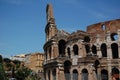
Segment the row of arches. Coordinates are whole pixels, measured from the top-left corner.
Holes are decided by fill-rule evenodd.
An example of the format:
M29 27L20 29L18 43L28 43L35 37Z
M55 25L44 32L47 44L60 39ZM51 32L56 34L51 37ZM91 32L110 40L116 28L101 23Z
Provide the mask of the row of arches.
M113 43L111 44L112 58L114 59L119 57L118 46L118 44L117 43ZM64 40L60 40L62 41L59 41L59 55L61 56L65 56L65 50L66 46L65 48L66 42ZM100 47L101 53L102 53L102 57L107 57L107 46L104 42ZM79 53L79 49L78 45L75 44L73 47L73 51L74 55L78 55ZM91 48L92 53L97 55L97 48L94 44ZM90 46L89 45L85 45L86 53L89 53L90 51ZM68 46L67 51L69 58L71 54L70 52L70 49Z
M119 80L120 79L119 74L120 76L119 70L119 68L118 70L115 66L114 68L112 68L111 72L112 80ZM101 80L109 80L108 77L108 71L104 69L102 70L101 71Z
M59 56L63 56L61 57L65 56L66 43L65 40L60 40L58 45L59 49ZM78 55L78 51L79 51L78 45L74 45L73 48L74 55ZM68 56L70 56L71 55L69 46L67 49Z
M112 43L111 46L112 57L113 59L118 58L119 58L118 45L117 43ZM108 55L106 54L108 54L107 50L107 46L104 42L103 44L101 44L100 48L102 55L102 57L107 57ZM94 45L93 44L91 51L92 50L93 55L94 54L97 54L97 47ZM90 46L89 45L85 45L86 53L89 53L90 51Z
M64 64L64 68L65 80L71 80L71 75L72 77L72 80L78 80L78 76L79 74L77 70L78 69L75 69L72 71L72 75L70 74L70 71L72 63L69 61L65 61ZM80 80L88 80L88 70L86 68L82 69L82 73L81 71L82 75L82 79Z
M64 40L60 40L58 44L59 56L64 57L66 55L66 51L67 51L68 56L70 57L71 55L71 51L69 46L66 50L66 48L66 41ZM119 58L118 45L117 43L112 43L111 46L112 57L113 59L118 58ZM87 54L91 52L96 55L97 55L97 48L94 44L91 48L89 44L86 44L85 46L86 52ZM104 43L102 44L101 44L100 48L102 56L103 57L107 57L108 55L107 49L107 45ZM79 45L75 44L74 46L73 44L73 51L74 55L78 55L79 53ZM52 47L48 48L47 52L50 54L46 54L46 59L48 55L51 59L51 50L52 52L51 48Z
M118 34L116 33L111 33L110 36L111 41L117 41L119 38ZM84 38L84 42L90 42L90 40L91 40L89 36L85 36ZM102 29L103 30L106 28L103 26Z
M119 57L118 48L118 44L116 43L112 43L111 45L112 55L113 60L114 59ZM101 46L101 50L102 54L103 57L107 57L107 46L104 42Z

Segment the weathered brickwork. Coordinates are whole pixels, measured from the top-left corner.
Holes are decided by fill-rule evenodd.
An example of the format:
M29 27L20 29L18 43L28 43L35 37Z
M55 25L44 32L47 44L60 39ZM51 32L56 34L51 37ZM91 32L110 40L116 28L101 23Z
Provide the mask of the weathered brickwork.
M71 33L71 34L63 30L58 30L57 28L53 14L52 5L48 3L46 11L47 15L47 22L45 30L46 36L46 42L44 46L45 55L44 64L43 63L44 70L45 80L115 80L119 80L120 62L120 19L113 20L104 22L102 22L88 26L86 32L84 31L79 30L75 32Z

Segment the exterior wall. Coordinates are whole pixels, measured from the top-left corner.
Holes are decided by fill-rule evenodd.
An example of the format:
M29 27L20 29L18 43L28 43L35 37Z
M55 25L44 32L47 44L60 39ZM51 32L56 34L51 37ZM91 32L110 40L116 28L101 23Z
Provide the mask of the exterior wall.
M70 34L64 31L59 31L54 34L54 36L50 36L52 38L45 42L44 49L46 58L45 58L43 66L44 66L45 78L47 80L113 80L114 77L117 80L119 80L120 79L119 75L120 67L120 47L119 49L120 43L120 19L115 19L117 20L106 21L108 22L103 22L91 25L87 27L87 32L79 30ZM49 35L46 34L47 37L49 37ZM49 27L49 25L45 26L48 27ZM117 36L118 38L115 37Z
M39 72L43 72L43 68L42 64L43 66L44 54L42 53L34 53L32 54L26 55L25 66L37 73Z

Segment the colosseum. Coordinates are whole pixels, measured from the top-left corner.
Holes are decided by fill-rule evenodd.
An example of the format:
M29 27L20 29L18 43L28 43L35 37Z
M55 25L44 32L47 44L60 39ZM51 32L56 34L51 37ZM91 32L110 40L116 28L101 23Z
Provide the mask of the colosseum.
M69 33L63 30L58 30L56 25L55 20L53 13L52 5L50 4L48 4L46 9L47 19L47 23L45 29L46 37L46 41L44 45L45 57L45 59L43 64L44 70L45 80L120 80L120 72L119 74L120 68L120 23L120 19L112 20L104 22L102 22L87 26L87 27L86 31L78 30L72 33Z

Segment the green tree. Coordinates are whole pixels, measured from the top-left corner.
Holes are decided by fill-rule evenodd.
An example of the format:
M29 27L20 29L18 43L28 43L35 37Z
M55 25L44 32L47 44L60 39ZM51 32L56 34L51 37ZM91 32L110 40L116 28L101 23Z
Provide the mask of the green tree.
M25 80L25 78L29 76L31 72L31 70L27 68L23 67L24 68L21 68L16 71L15 78L17 78L17 80Z
M2 57L0 54L0 80L6 80L4 68L3 70L3 65L2 62L3 64L2 60L3 62Z
M0 54L0 63L2 63L2 56Z

